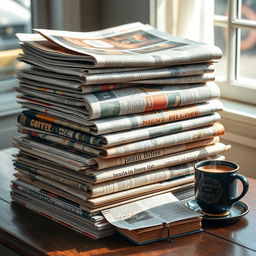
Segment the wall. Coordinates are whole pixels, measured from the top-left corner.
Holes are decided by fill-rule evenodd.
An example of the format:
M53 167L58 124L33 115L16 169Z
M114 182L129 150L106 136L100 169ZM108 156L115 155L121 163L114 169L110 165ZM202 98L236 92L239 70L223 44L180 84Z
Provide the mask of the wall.
M227 140L221 139L221 142L231 145L231 147L230 151L225 154L227 160L235 162L240 165L240 173L245 175L249 177L256 178L256 171L255 167L254 160L256 156L256 149L242 144Z
M225 134L221 140L224 143L232 145L230 151L225 154L227 159L228 160L236 162L240 165L240 172L244 174L249 177L256 178L255 162L256 152L256 107L242 104L240 103L231 103L228 101L223 100L224 106L225 111L221 112L222 119L222 123L225 128Z

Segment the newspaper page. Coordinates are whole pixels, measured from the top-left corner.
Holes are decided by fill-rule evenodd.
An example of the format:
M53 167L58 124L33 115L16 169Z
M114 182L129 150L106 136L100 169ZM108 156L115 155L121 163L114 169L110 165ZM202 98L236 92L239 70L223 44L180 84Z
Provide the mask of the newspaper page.
M100 196L88 198L88 203L92 203L92 205L97 204L104 204L105 200L109 200L113 202L115 200L121 195L125 195L131 197L133 196L133 193L140 193L143 191L148 194L150 191L163 191L171 189L185 189L186 186L184 184L188 182L193 182L194 180L193 175L195 162L190 162L169 167L164 170L160 170L153 171L147 174L134 175L134 177L146 175L148 181L147 185L140 186L136 186L137 183L133 182L130 184L135 184L135 186L130 188L126 190L119 189L114 193L107 193ZM225 160L225 157L221 155L215 155L213 156L209 156L204 159L213 160ZM161 178L157 171L163 171L167 177L170 173L170 179L163 179L160 182L156 180ZM150 176L156 174L158 178ZM145 180L145 177L139 181L141 182ZM127 177L127 180L132 179L132 177ZM94 185L88 185L89 189ZM152 178L151 183L150 181L150 177ZM96 183L96 189L98 186ZM144 190L146 189L147 187L148 191ZM118 184L118 179L117 182ZM188 183L191 184L193 183Z
M41 91L37 91L33 89L29 89L19 86L15 88L17 92L23 94L23 95L32 96L51 101L55 101L54 102L63 104L68 105L82 107L84 106L84 101L81 99L74 98L69 96L59 95L57 95L53 93L49 93Z
M47 203L41 201L21 192L16 190L16 191L11 193L12 200L21 205L27 208L51 219L59 223L75 230L93 239L98 239L113 234L114 232L113 228L109 228L102 230L96 229L95 226L92 230L92 225L88 225L84 220L79 217L69 214L59 208L55 207L56 206L51 206Z
M63 161L56 161L55 157L49 157L48 154L44 154L43 149L44 145L42 143L37 143L37 148L33 147L37 155L32 156L33 152L32 150L30 154L23 150L19 153L17 162L24 164L28 164L37 168L43 169L52 170L57 173L63 173L66 175L74 177L78 177L79 180L83 180L85 174L86 169L93 169L98 170L105 169L111 167L123 165L137 162L154 158L170 154L184 151L190 149L201 147L209 145L213 145L219 142L219 137L212 138L201 140L193 142L165 148L134 154L129 155L121 157L112 158L108 159L104 159L100 157L93 157L85 162L85 164L80 163L71 165L71 167ZM58 148L57 153L51 153L52 156L56 156L57 160L58 160L58 151L62 151ZM71 159L75 162L72 157L72 154L68 155L68 159ZM27 152L29 148L23 146ZM43 145L40 152L40 144ZM52 149L51 152L55 152ZM64 155L66 152L64 149ZM19 145L17 146L21 149ZM41 155L37 153L38 151Z
M88 192L91 198L118 192L134 188L151 184L163 181L182 177L194 173L194 164L197 162L190 162L185 164L177 166L162 168L153 171L149 171L145 173L137 174L110 181L97 184L92 184L88 183L87 188L88 186Z
M84 100L84 106L67 105L66 104L44 99L29 95L21 95L17 97L20 102L27 101L37 105L49 108L77 117L77 119L90 120L125 115L135 113L139 113L165 109L209 101L210 100L219 98L220 94L219 87L214 82L210 82L205 85L203 84L195 84L175 86L173 85L165 85L161 86L157 85L151 85L118 89L110 91L98 92L91 94L85 94L83 98ZM69 101L70 104L73 101Z
M93 198L88 198L86 202L86 206L82 206L82 208L91 212L95 212L115 206L134 201L167 192L174 192L178 197L181 191L185 191L189 189L193 188L194 175L187 175L176 179L171 179L159 182L122 191L101 196ZM175 165L175 170L183 169L192 170L190 166L185 167L186 163L181 165ZM222 156L217 155L206 158L209 159L226 159Z
M109 223L119 228L131 230L150 227L158 225L162 225L164 223L170 223L175 222L181 220L189 219L202 216L200 214L190 209L177 199L171 192L137 201L102 211L102 213Z
M27 170L28 171L34 172L36 173L38 171L43 172L47 172L46 175L51 174L57 175L60 176L65 179L70 179L68 180L74 181L80 184L79 187L86 187L82 185L88 183L87 175L82 171L75 171L66 167L58 165L46 159L42 159L35 157L37 156L31 157L29 156L23 152L20 152L16 157L14 164L15 167Z
M77 220L82 222L83 226L87 226L89 230L93 232L98 231L103 232L111 228L113 229L113 226L109 224L106 220L104 222L100 223L94 222L89 219L74 213L74 211L70 211L65 205L64 208L62 202L58 202L56 205L56 200L55 198L34 192L29 189L22 187L24 186L18 185L15 181L12 191L15 194L20 195L33 202L33 204L37 205L42 208L46 208L44 206L47 208L51 207L58 212L67 214L67 217L77 218ZM75 208L71 208L72 210ZM102 218L104 218L103 215Z
M206 61L214 59L218 59L222 56L222 52L218 47L176 37L153 28L153 27L137 22L93 32L84 32L86 33L39 29L34 30L39 33L52 42L56 43L61 50L63 47L69 50L62 54L57 50L44 51L45 55L57 58L60 54L63 59L68 59L71 50L74 56L80 54L88 64L88 66L101 67L136 66L174 65L174 64L191 62Z
M114 193L94 198L89 198L86 200L82 199L56 187L52 186L38 180L32 179L22 173L18 172L14 176L20 180L25 182L29 184L48 191L63 197L79 204L81 209L85 210L90 214L99 213L100 210L104 208L104 209L109 208L114 205L119 205L128 202L130 202L149 197L155 195L160 194L171 191L176 192L186 189L191 189L194 180L194 176L192 175L185 176L178 179L173 179L148 185Z
M92 177L92 182L98 183L109 180L117 179L128 176L149 171L155 170L160 168L173 166L181 163L193 161L204 158L208 156L219 154L229 149L229 147L221 143L217 143L217 144L189 150L186 151L163 156L155 159L142 161L143 162L129 164L122 166L118 166L96 171L94 170L87 170L86 173Z
M221 117L218 113L208 115L189 119L165 124L130 130L125 132L119 132L103 135L102 136L104 140L104 146L108 147L121 144L125 144L130 142L148 139L156 137L174 133L183 131L200 127L209 125L214 123L220 121Z
M58 65L56 64L49 63L49 59L40 57L37 53L34 57L30 55L24 50L25 55L21 55L18 59L28 64L32 65L32 67L41 69L50 70L50 72L63 73L63 75L69 74L72 76L76 76L80 77L82 73L84 77L80 83L69 83L69 88L80 88L82 84L84 86L88 85L114 83L120 83L132 81L137 81L151 79L156 79L172 77L187 76L187 75L192 76L200 74L203 74L203 72L211 72L213 68L206 68L207 64L212 66L212 63L195 64L187 65L183 65L171 67L163 67L151 69L141 69L128 71L124 70L115 71L115 69L112 70L112 72L104 73L104 71L100 73L93 73L89 74L72 66L70 67L61 66L58 60ZM182 83L178 78L177 82ZM64 65L68 64L64 61ZM59 79L63 81L63 78ZM44 80L44 77L41 78ZM65 85L66 83L62 84ZM198 70L195 69L198 68Z
M87 184L82 180L74 180L74 178L69 176L63 175L63 173L54 173L49 170L50 169L40 170L40 169L33 166L29 166L18 162L17 161L14 163L15 169L16 170L22 170L32 174L32 177L35 173L35 175L39 175L45 177L49 179L60 183L71 187L77 189L84 191L87 191Z
M59 148L61 145L55 146L51 146L45 141L41 141L39 142L34 140L34 138L27 138L15 137L13 145L22 151L24 154L32 156L37 156L35 157L46 159L58 165L63 166L72 170L77 171L85 170L88 166L89 162L92 157L85 154L81 154L79 151L75 152L69 152L73 150L68 148L64 149Z
M128 164L141 161L158 157L190 149L203 146L215 144L219 142L219 137L213 137L215 138L210 138L196 141L194 142L181 144L179 145L163 148L156 149L134 154L127 155L113 158L106 159L101 157L97 157L91 160L90 162L94 167L95 169L99 170L111 167Z
M117 145L124 144L135 141L157 137L190 129L204 126L212 124L221 120L219 113L215 113L209 115L197 117L191 119L174 122L169 123L161 125L142 128L122 132L118 132L99 136L95 136L87 133L83 133L46 122L31 118L29 116L22 114L18 116L18 123L20 123L24 129L32 131L39 131L40 133L51 134L58 136L75 140L84 143L99 147L107 147Z
M99 92L92 94L86 94L84 97L88 118L89 119L96 119L114 116L124 115L133 113L148 112L156 110L165 109L207 101L215 98L219 98L220 94L219 88L214 82L210 82L205 85L203 84L173 86L171 85L155 86L153 85L149 86L124 88L111 91Z
M80 118L80 124L72 121L72 116L68 116L52 110L48 108L43 109L41 108L36 108L35 106L28 103L24 105L30 109L29 111L24 110L23 113L34 118L44 121L63 126L68 128L87 133L98 135L119 131L126 130L171 122L195 117L223 110L223 104L218 100L209 100L211 101L191 105L163 110L156 111L144 113L139 113L132 115L127 115L116 117L107 118L88 121L86 123L82 123Z
M180 144L191 142L202 139L205 139L210 137L219 136L224 134L224 129L223 125L219 123L215 123L215 124L209 127L199 128L168 135L158 137L146 140L139 141L126 144L122 145L119 145L107 148L101 149L105 151L103 152L102 156L105 156L105 158L109 158L141 152L145 152L151 150L170 146L174 146Z
M21 191L25 194L41 200L58 207L78 216L83 217L85 222L93 224L97 226L100 224L105 224L104 217L99 215L97 215L94 217L90 217L85 211L81 210L77 204L54 194L55 195L51 195L51 193L45 190L43 190L37 187L27 183L16 179L11 181L12 190L21 192Z
M37 67L22 70L17 73L18 78L32 85L35 83L54 85L60 87L64 90L68 90L81 93L87 93L95 91L108 90L108 87L115 87L113 88L132 86L131 81L140 83L149 84L151 79L153 83L159 83L158 79L163 78L161 79L174 78L169 81L169 84L180 83L198 83L214 79L214 64L210 63L203 63L183 65L176 66L152 68L147 70L145 68L131 71L128 72L124 67L117 72L116 73L115 68L111 68L111 75L118 74L119 82L115 81L111 83L103 82L111 79L110 72L107 76L101 68L100 74L89 75L91 82L96 75L97 79L101 78L101 83L95 84L96 83L90 84L85 84L84 80L81 77L72 75L61 74ZM118 83L122 80L128 83ZM19 60L24 60L24 57L20 57Z
M211 74L206 74L187 76L176 77L166 78L162 78L148 79L135 81L133 82L128 82L132 85L133 83L136 84L157 84L161 85L166 84L170 84L174 85L181 84L187 84L200 83L204 83L215 80L215 75L210 73Z
M155 138L143 140L121 145L117 145L112 147L106 148L97 148L90 145L69 139L43 133L36 130L26 128L18 127L18 132L43 140L54 143L61 146L67 146L72 149L80 151L86 153L90 155L96 156L115 157L124 155L128 155L134 153L143 152L159 148L163 148L168 146L172 146L185 143L192 142L198 140L221 135L224 134L224 127L219 123L215 123L211 126L207 126L202 128L193 129L172 134L161 136Z
M49 185L57 188L68 193L81 199L82 200L86 200L87 196L87 193L82 191L60 183L47 178L36 174L32 174L32 173L21 169L17 169L18 171L19 172L15 173L15 177L18 178L22 177L23 174L25 176L33 182L35 180L45 183Z
M65 147L60 145L56 145L56 143L44 140L40 140L35 137L18 136L13 138L14 143L19 144L17 145L25 146L33 150L35 149L39 149L40 150L49 156L52 154L53 156L58 155L56 156L61 156L64 158L69 158L76 161L81 163L82 164L88 164L89 162L94 156L88 154L74 149L71 148L73 147Z
M29 128L25 129L22 127L18 127L18 132L24 134L34 137L38 138L51 142L56 143L63 146L71 147L71 148L79 150L79 151L87 153L91 155L100 155L104 153L104 151L100 149L94 148L84 143L82 143L72 140L56 136L41 132L37 132L37 131L38 130Z
M141 199L150 197L156 195L162 194L168 192L172 192L178 195L182 191L190 190L193 189L193 185L194 175L188 175L177 179L173 179L144 186L135 188L128 190L115 193L88 199L85 206L81 206L82 209L87 210L91 212L98 212L104 209L110 208L114 206L121 205L125 203L136 201Z
M95 85L87 85L80 88L78 84L77 87L74 82L72 80L72 84L70 81L54 79L50 78L43 78L39 76L34 76L40 81L25 78L23 74L23 76L19 75L18 77L20 82L19 85L22 88L32 89L37 91L51 93L58 95L62 95L77 98L82 98L82 95L88 93L92 93L100 91L105 91L134 86L128 83L103 84ZM47 80L49 79L50 81Z
M14 166L18 168L24 169L28 171L35 172L39 171L46 172L51 174L55 174L69 180L79 183L87 184L86 177L88 176L82 171L75 171L66 167L56 164L48 160L39 158L35 156L33 157L26 154L23 153L25 152L20 152L16 157L15 161L14 162ZM84 187L83 185L79 186L80 187Z

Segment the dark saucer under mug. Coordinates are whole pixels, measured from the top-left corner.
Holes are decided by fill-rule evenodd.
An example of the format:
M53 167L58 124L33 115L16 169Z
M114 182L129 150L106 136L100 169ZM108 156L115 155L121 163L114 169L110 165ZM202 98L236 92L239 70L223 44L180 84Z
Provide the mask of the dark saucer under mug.
M234 222L238 220L249 212L249 207L244 203L240 201L235 202L232 206L230 210L230 214L226 216L209 216L202 213L201 209L198 205L196 201L194 199L185 203L186 206L195 211L203 214L202 216L203 220L212 221L223 222L227 223Z

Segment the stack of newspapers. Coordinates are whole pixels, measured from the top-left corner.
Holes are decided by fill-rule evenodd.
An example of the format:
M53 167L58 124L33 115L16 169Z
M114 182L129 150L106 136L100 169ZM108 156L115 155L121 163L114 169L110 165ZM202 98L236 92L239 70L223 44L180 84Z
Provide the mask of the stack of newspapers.
M32 210L44 215L92 238L96 239L112 234L114 229L103 216L101 211L119 205L171 191L179 200L187 200L193 196L194 163L199 160L210 158L222 158L221 154L230 147L219 142L219 136L225 132L218 111L222 111L222 105L219 100L220 92L218 87L214 82L214 65L222 55L221 50L215 46L178 38L140 23L133 23L99 31L85 33L37 29L35 34L18 34L23 52L19 59L30 66L18 73L19 82L17 99L24 109L18 118L18 129L20 136L14 138L14 146L19 149L14 162L16 179L12 181L12 196L13 200Z

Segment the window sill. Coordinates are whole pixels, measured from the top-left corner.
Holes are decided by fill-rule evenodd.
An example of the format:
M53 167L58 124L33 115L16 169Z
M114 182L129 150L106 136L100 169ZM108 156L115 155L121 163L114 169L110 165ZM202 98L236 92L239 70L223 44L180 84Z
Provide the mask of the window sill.
M224 109L221 114L222 118L222 122L224 126L226 131L223 139L256 149L256 134L255 130L256 124L256 106L242 103L225 99L221 99L224 106Z

